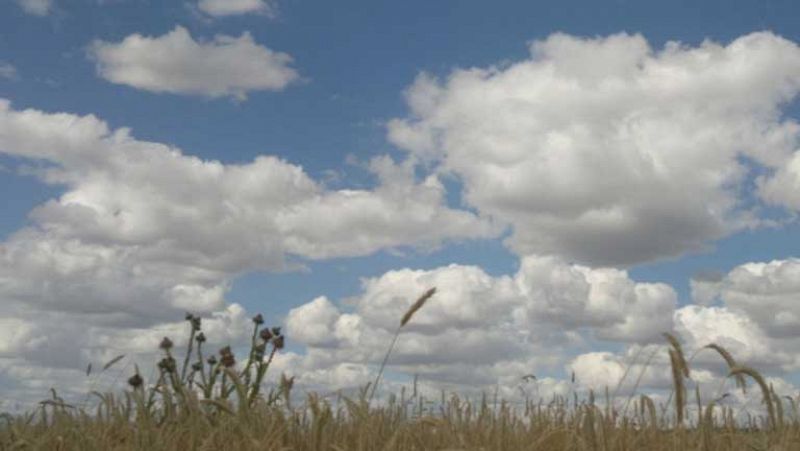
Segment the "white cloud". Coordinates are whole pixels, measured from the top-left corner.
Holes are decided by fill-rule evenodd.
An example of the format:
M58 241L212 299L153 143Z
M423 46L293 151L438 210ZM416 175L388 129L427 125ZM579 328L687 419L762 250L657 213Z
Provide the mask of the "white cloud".
M211 41L195 41L185 28L177 26L171 32L159 37L150 37L137 34L130 35L118 43L95 41L90 47L90 55L96 62L97 74L111 82L153 92L217 97L230 96L243 100L250 91L280 91L300 77L291 64L294 60L287 54L271 50L256 43L248 31L238 37L218 35Z
M17 0L18 5L27 13L33 15L42 16L46 16L51 12L53 8L53 4L52 0Z
M793 258L784 260L776 260L769 262L752 262L738 266L715 282L707 284L704 290L710 296L721 299L728 308L744 314L753 321L769 336L779 338L800 338L800 305L796 302L800 294L800 260Z
M719 287L720 283L724 277L724 274L712 271L706 271L694 275L690 280L691 299L696 303L702 305L710 305L717 301L719 293Z
M353 312L345 312L323 296L292 310L287 319L287 336L307 346L308 355L296 357L298 383L304 383L306 369L322 371L343 363L374 366L380 362L401 317L417 295L433 285L438 291L404 329L390 360L390 369L409 375L417 374L428 383L468 390L476 390L498 384L515 393L523 375L551 371L564 365L574 347L592 339L628 342L649 342L660 338L660 333L671 330L676 293L666 285L635 283L622 271L604 268L596 269L567 264L555 258L529 256L524 259L518 272L512 276L493 277L474 266L451 265L430 270L396 270L362 281L363 293L347 301Z
M693 352L710 343L715 343L730 351L739 363L763 370L781 369L789 371L796 360L795 352L796 346L774 340L766 334L753 318L725 307L704 307L691 305L679 309L675 314L675 327L685 344L687 352ZM698 358L701 363L713 360L721 364L721 360L711 351L706 351Z
M272 0L268 1L262 0L200 0L198 3L198 8L205 13L212 16L220 17L255 13L273 16L276 14L276 7Z
M434 176L416 180L413 162L396 163L387 158L378 158L372 163L379 185L373 189L328 190L307 175L302 168L272 156L262 156L247 164L227 164L201 160L162 144L135 140L127 129L111 130L98 117L13 109L8 101L0 101L0 152L24 159L43 182L63 187L63 194L36 207L30 214L31 225L12 233L0 246L0 315L15 330L0 334L0 355L41 366L80 367L99 349L116 352L153 349L162 334L176 335L186 325L172 322L186 311L230 318L218 333L221 338L234 340L246 314L225 298L233 278L246 272L296 269L295 260L367 255L382 249L437 246L448 240L492 237L497 229L472 213L447 208L444 189Z
M797 150L789 161L777 169L772 177L760 177L757 182L758 183L760 195L768 202L773 205L784 206L796 212L800 212L800 150Z
M117 261L137 259L188 266L198 278L258 269L283 269L286 254L315 259L365 255L387 248L406 246L438 246L443 240L489 237L497 231L490 224L467 212L446 207L444 188L433 176L417 182L412 161L397 164L387 157L379 157L372 163L380 184L373 190L327 190L305 173L302 168L272 156L259 156L251 163L226 165L216 161L203 161L162 144L135 140L127 129L110 131L105 123L92 116L77 116L65 113L51 114L33 110L14 111L7 102L0 104L0 152L50 163L36 172L47 183L67 186L64 194L41 205L30 214L38 226L18 233L13 243L35 242L42 238L57 238L63 253L92 252L90 246L97 246L102 257L93 258ZM48 242L48 252L57 247Z
M16 68L11 64L0 60L0 78L2 78L10 80L14 80L18 77L18 73Z
M576 380L588 387L598 391L602 390L607 387L614 388L618 382L622 379L625 374L626 366L618 356L609 352L593 352L582 354L575 358L569 365L569 369L576 374Z
M790 158L800 146L800 125L780 113L800 89L800 47L770 33L753 33L724 46L707 40L695 48L672 42L659 51L651 48L642 36L621 34L587 40L559 33L531 44L529 59L494 67L455 70L441 81L423 73L407 91L410 117L389 122L389 138L397 145L462 179L466 203L513 226L513 233L507 242L518 254L553 254L595 265L627 265L696 250L715 239L758 222L755 211L746 210L748 167L759 166L778 173L761 181L761 195L770 201L796 208L797 176Z
M359 368L359 378L353 377L351 385L367 379L364 366L373 372L382 359L399 319L417 294L434 285L439 290L404 329L389 362L389 373L409 377L414 374L431 387L471 393L497 386L511 399L533 391L519 379L526 374L558 374L556 386L585 393L589 388L601 393L607 385L622 406L633 391L665 397L672 385L669 360L662 332L672 331L680 340L692 370L689 385L699 384L705 403L726 392L734 395L725 402L758 410L758 399L735 392L724 360L713 350L703 348L713 342L727 349L741 365L753 366L769 376L784 376L800 367L800 337L777 333L771 320L782 317L781 309L791 309L790 299L795 298L793 261L743 265L724 277L705 275L704 282L719 283L724 306L689 305L677 308L675 291L663 284L636 283L623 271L610 268L590 268L550 257L525 256L516 274L492 277L477 267L454 265L427 270L398 269L363 281L363 292L338 306L323 296L293 310L287 320L287 335L307 346L307 355L294 355L291 363L281 368L297 376L299 385L316 386L317 380L304 380L306 370L325 376L343 363ZM746 303L731 293L759 292ZM773 378L782 388L779 393L788 394L791 386L779 378ZM568 374L575 373L576 385L568 383ZM621 344L626 345L621 352L609 352Z
M684 252L735 229L758 223L757 212L743 211L739 196L754 194L773 204L796 209L794 178L800 126L779 114L799 88L797 46L767 33L745 36L725 47L708 42L694 49L671 44L655 53L642 38L623 35L585 41L558 34L533 46L530 60L497 68L456 71L444 83L422 76L408 92L414 118L391 122L390 137L412 153L405 161L378 156L368 164L378 183L371 189L330 189L295 164L267 155L241 165L202 160L165 145L135 139L127 129L112 130L98 117L15 109L0 99L0 152L24 159L43 182L63 188L63 193L32 210L30 224L0 242L0 386L19 388L20 397L43 391L57 378L73 381L87 361L103 362L119 353L146 355L165 334L179 339L186 324L172 321L185 310L205 314L209 338L236 343L246 339L247 313L226 297L232 278L251 271L292 269L295 260L361 256L396 247L434 248L452 240L496 237L500 229L487 216L513 225L510 244L522 257L516 274L491 276L479 267L454 265L425 270L399 269L363 281L362 293L339 305L322 296L291 310L285 324L288 338L307 346L307 354L281 353L270 377L285 370L298 376L298 386L317 389L353 389L371 380L402 315L417 294L434 285L440 289L404 330L391 361L386 386L396 388L395 374L417 374L429 385L471 391L497 385L506 398L534 389L520 382L521 375L575 371L580 388L613 386L633 359L635 376L663 331L678 333L689 356L713 341L728 348L740 362L778 373L799 368L798 311L792 301L800 291L800 264L795 259L743 265L720 277L699 277L691 282L697 305L678 308L675 290L664 284L634 282L624 270L572 262L625 264ZM189 44L196 48L239 46L246 36L198 44L180 27L161 38L129 37L111 51L167 43ZM710 351L697 353L692 378L713 393L725 371L721 360ZM456 173L465 183L465 200L480 213L449 208L441 174ZM644 374L640 387L659 391L669 386L668 361L660 351ZM536 392L566 395L576 388L564 380L539 377ZM250 87L221 83L205 95L244 96ZM748 164L766 169L754 193L745 193ZM585 353L587 346L614 348L629 346L617 355L605 349ZM420 165L433 161L434 172L418 176ZM170 92L189 92L175 81ZM624 391L637 380L629 374Z

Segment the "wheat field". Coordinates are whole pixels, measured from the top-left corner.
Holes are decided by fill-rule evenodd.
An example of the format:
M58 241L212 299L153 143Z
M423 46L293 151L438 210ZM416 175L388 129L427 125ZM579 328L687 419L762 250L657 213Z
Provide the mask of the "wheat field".
M413 450L800 450L800 431L796 403L789 397L790 410L757 370L737 364L729 351L713 343L706 345L725 361L738 390L758 389L766 414L743 419L728 406L701 402L700 392L687 389L692 370L677 337L664 333L672 371L673 387L668 402L657 407L654 400L644 395L630 396L622 410L606 397L589 392L585 399L560 397L518 404L483 396L477 399L442 392L437 408L426 408L422 393L391 395L380 404L372 400L395 344L403 328L435 293L433 288L421 296L402 317L376 379L353 396L340 395L333 399L310 393L298 403L292 392L295 379L281 376L280 383L264 391L264 378L275 356L284 348L286 340L279 327L265 327L261 314L254 317L251 344L246 358L239 364L230 346L213 353L205 353L201 318L187 315L189 341L181 359L170 338L161 341L157 380L145 382L137 367L128 380L128 388L117 393L92 393L97 405L92 410L68 404L55 392L35 410L23 415L3 414L0 423L0 450L319 450L332 451ZM104 370L120 361L117 357L104 366Z

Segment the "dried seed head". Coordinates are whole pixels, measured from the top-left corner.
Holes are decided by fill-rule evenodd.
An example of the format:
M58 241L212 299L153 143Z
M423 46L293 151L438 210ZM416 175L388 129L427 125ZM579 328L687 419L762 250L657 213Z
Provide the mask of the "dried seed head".
M217 362L216 356L212 355L207 358L207 363L212 366L216 364Z
M193 317L191 321L192 329L196 331L199 331L201 328L201 318L199 317Z
M260 331L260 338L266 342L268 342L273 336L272 332L267 328L265 328Z
M283 335L279 335L274 338L273 343L274 347L277 349L283 349L283 348L285 344L284 336Z
M187 312L185 316L185 320L188 321L192 321L194 317L192 313Z
M227 354L221 357L221 364L227 368L233 367L235 364L235 358L233 354Z
M197 372L198 371L202 371L203 367L203 366L202 362L196 362L192 364L192 370Z
M203 332L201 332L194 338L196 339L198 343L202 343L206 341L206 338Z
M407 311L403 316L401 320L400 327L404 326L410 321L413 316L427 301L431 297L435 294L437 288L432 287L420 296L415 302Z
M272 329L271 330L273 335L277 335L276 336L281 334L281 328L279 327L272 327Z
M230 347L231 346L226 346L219 351L221 357L220 361L222 365L229 368L235 366L235 358Z
M173 373L176 369L176 363L174 359L170 357L165 357L159 362L158 367L162 370L168 373Z
M252 318L253 323L254 323L257 325L261 325L265 322L264 321L262 314L259 313Z
M169 350L173 347L173 343L168 337L164 337L161 342L159 346L160 349L167 351Z
M128 384L134 388L134 389L138 388L143 385L143 380L140 375L137 373L128 379Z

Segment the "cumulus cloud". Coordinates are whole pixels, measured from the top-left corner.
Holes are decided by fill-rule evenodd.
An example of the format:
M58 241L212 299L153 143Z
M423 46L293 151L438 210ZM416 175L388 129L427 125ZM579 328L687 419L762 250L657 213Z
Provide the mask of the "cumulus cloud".
M707 272L698 275L693 281L692 290L696 301L703 305L687 305L675 310L673 317L675 334L680 340L691 367L691 384L698 384L705 403L727 392L733 396L729 401L747 409L760 410L758 398L735 391L728 377L728 364L713 350L705 347L713 343L721 346L730 352L738 364L753 367L770 376L780 394L793 394L795 389L791 384L780 378L796 371L800 366L800 338L792 319L797 314L795 302L800 292L797 282L800 263L795 259L767 262L753 262L740 265L726 274ZM597 389L607 385L615 387L620 379L627 374L620 393L627 394L641 374L639 389L666 390L670 388L670 363L665 350L650 346L652 350L635 345L620 353L594 352L578 355L566 368L575 372L578 380L583 385Z
M90 56L95 60L98 75L112 83L125 85L152 92L217 97L231 96L240 99L245 99L249 91L280 91L299 78L297 71L291 67L293 60L290 55L274 51L255 42L252 36L247 32L238 37L217 34L211 41L196 41L184 27L176 26L173 30L162 36L152 37L137 34L129 35L119 43L100 41L93 42L89 49Z
M574 372L577 384L571 389L586 396L588 390L594 390L598 401L602 406L607 398L601 394L608 388L611 402L621 412L633 413L634 406L631 400L638 394L646 394L669 414L674 411L673 384L669 360L664 346L642 348L632 347L623 354L605 352L592 352L579 355L566 368ZM696 349L689 349L690 357L696 357L690 364L690 375L684 382L688 390L694 394L695 386L699 391L700 401L705 407L713 401L716 407L730 408L738 421L747 421L749 415L766 415L762 394L751 381L747 381L748 387L746 393L739 389L728 375L728 370L722 358L712 350L705 349L695 355ZM781 377L766 376L766 380L774 389L783 402L784 396L791 397L797 392L797 387ZM686 405L686 417L691 421L698 413L695 402Z
M197 5L199 9L210 16L219 17L247 14L262 14L273 17L276 13L276 8L273 1L257 0L200 0Z
M262 156L247 164L228 164L202 160L165 145L135 139L127 129L112 130L97 117L14 109L7 100L0 102L0 152L24 160L29 171L45 183L63 187L62 194L39 205L30 214L31 225L12 233L0 246L0 314L14 331L0 334L0 354L42 365L78 366L89 357L87 349L125 350L133 342L133 348L151 350L162 330L178 333L172 322L187 310L207 316L222 315L229 318L219 335L233 339L245 313L225 298L233 277L252 271L293 269L303 260L367 255L382 249L437 246L448 240L492 237L497 231L493 225L469 212L447 208L444 189L435 175L418 180L414 175L414 164L378 157L372 164L378 184L374 189L329 190L306 174L302 168L272 156Z
M607 268L594 269L567 263L552 257L529 256L524 258L517 274L493 277L474 266L451 265L430 270L394 270L362 282L363 293L347 301L348 312L323 296L290 311L286 323L288 336L307 346L308 354L294 358L300 384L304 383L306 370L324 371L342 363L373 366L380 362L400 319L417 295L433 285L439 290L405 328L391 359L390 369L407 374L416 374L429 383L466 390L474 390L500 384L511 394L517 391L523 375L552 371L563 366L571 350L592 340L650 343L659 338L661 332L672 330L672 318L676 302L675 291L663 284L636 283L623 271Z
M790 370L797 358L792 351L796 346L781 342L769 336L754 319L741 312L725 307L706 307L691 305L679 309L675 315L675 327L690 351L695 351L710 343L715 343L731 351L739 362L764 370ZM698 357L699 362L707 362L711 359L719 360L712 352Z
M401 316L419 293L434 285L439 290L404 330L388 365L397 382L416 374L431 387L473 393L497 387L510 399L534 392L522 375L554 375L552 382L558 393L609 389L623 405L632 392L649 393L664 402L672 386L670 364L662 332L673 332L681 342L691 368L689 387L699 386L705 403L729 392L728 404L759 410L757 398L737 392L728 377L728 364L713 350L705 347L713 343L726 348L740 364L755 367L771 377L782 394L792 394L792 386L781 378L800 367L800 337L788 334L773 323L793 308L789 300L797 297L794 260L745 264L726 275L708 272L697 277L705 283L715 284L724 305L686 305L678 308L675 292L665 284L636 283L624 271L610 268L591 268L544 256L526 256L514 275L491 276L475 266L450 265L429 270L394 270L362 282L362 293L339 305L322 296L292 310L287 319L287 334L306 346L306 355L294 355L280 368L297 375L299 384L313 386L344 363L358 370L346 385L340 378L340 386L355 387L359 381L369 381L365 370L376 371ZM316 373L314 380L304 380L306 370Z
M753 262L740 265L715 281L705 282L702 288L704 296L720 300L728 308L745 315L769 336L779 338L800 338L800 307L797 302L800 291L800 260L793 258L783 260L776 260L769 262Z
M204 314L210 338L236 343L246 339L247 312L225 298L233 277L252 271L293 269L306 260L361 256L396 248L434 248L453 240L497 237L505 224L512 227L507 244L521 256L515 274L491 276L479 267L454 264L426 270L398 269L363 281L361 293L340 303L321 295L289 312L285 326L290 339L306 346L306 352L279 354L272 377L284 370L297 376L299 387L321 390L353 389L371 381L401 317L416 295L435 285L439 291L404 330L390 362L386 387L397 388L398 375L417 374L430 385L469 393L496 386L502 396L565 394L581 389L612 387L625 375L624 392L638 386L663 391L671 384L660 332L674 331L694 358L692 380L714 394L725 375L724 363L704 346L712 342L727 347L740 362L781 374L798 368L799 314L792 301L800 291L800 263L795 259L743 265L726 274L701 273L690 282L696 304L678 308L676 292L666 284L635 282L621 266L685 252L740 228L759 225L759 209L747 207L754 196L769 204L796 210L799 125L781 113L800 88L798 46L768 33L755 33L723 46L708 41L694 48L671 43L656 52L639 36L619 35L589 40L559 34L532 44L530 59L498 67L455 71L443 82L423 74L407 92L412 116L390 122L390 138L410 153L403 161L377 156L367 166L377 182L369 189L329 189L298 166L270 155L240 165L203 160L166 145L135 139L129 129L113 130L97 117L16 109L0 100L0 152L24 161L28 172L64 191L30 211L30 225L8 236L0 247L0 385L31 394L57 377L75 379L75 367L121 354L144 355L165 335L179 337L185 323L171 321L186 310ZM198 43L181 27L157 39L134 35L117 44L94 43L99 70L135 74L119 82L154 91L242 97L253 89L282 89L296 74L278 87L259 87L236 77L178 80L184 58L168 56L173 51L203 55L264 54L248 35ZM441 176L459 176L470 211L450 208ZM576 382L541 376L565 370L576 374ZM540 376L533 386L520 378L528 373ZM104 67L102 52L115 63ZM775 387L793 388L778 378Z
M42 16L46 16L51 12L53 8L53 4L52 0L17 0L18 5L27 13L33 15Z
M800 48L794 43L767 32L743 36L726 45L706 41L695 47L670 42L662 49L652 49L642 36L622 34L588 39L558 33L531 44L529 59L493 67L455 70L442 80L422 73L405 94L411 112L408 118L391 120L388 129L390 141L462 180L464 200L479 211L510 224L514 230L506 243L519 254L557 254L572 260L595 265L628 265L701 249L706 243L742 228L758 224L758 212L746 206L743 197L754 194L779 205L797 209L797 155L800 125L780 113L800 90ZM762 167L765 173L757 193L747 193L751 167Z
M701 271L692 276L690 282L691 298L697 303L703 305L711 305L717 300L719 288L719 284L724 277L723 273L716 271Z
M286 254L315 259L370 254L381 249L411 245L439 245L443 240L488 237L496 232L492 225L471 213L446 207L444 186L433 175L419 182L413 175L414 165L410 162L396 163L388 157L378 157L372 162L379 185L374 190L327 190L304 172L302 168L272 156L259 156L252 163L226 165L216 161L204 161L162 144L135 140L127 129L110 130L104 122L94 117L30 110L14 111L8 102L0 103L0 149L7 154L48 162L35 171L44 182L68 187L60 197L43 203L30 214L39 226L17 233L18 242L33 242L43 234L61 240L64 247L99 246L105 253L122 251L106 247L111 244L130 246L144 258L191 266L200 275L219 271L234 273L249 269L283 269Z
M777 169L771 177L761 176L757 181L761 197L772 205L783 206L788 208L795 212L800 212L800 150L797 150L789 161Z

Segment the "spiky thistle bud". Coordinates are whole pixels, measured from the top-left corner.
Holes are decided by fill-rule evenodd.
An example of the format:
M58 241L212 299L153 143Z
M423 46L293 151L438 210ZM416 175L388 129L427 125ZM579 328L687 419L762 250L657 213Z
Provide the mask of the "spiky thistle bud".
M164 337L161 342L159 346L160 349L167 351L169 350L173 347L173 343L168 337Z
M136 372L133 376L128 379L128 384L135 389L139 388L143 384L143 380L139 374Z
M175 372L176 368L176 364L174 359L170 357L165 357L159 362L158 367L162 370L167 373L171 373Z
M261 325L265 322L261 313L259 313L252 318L253 323L257 325Z

